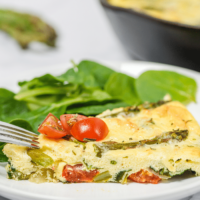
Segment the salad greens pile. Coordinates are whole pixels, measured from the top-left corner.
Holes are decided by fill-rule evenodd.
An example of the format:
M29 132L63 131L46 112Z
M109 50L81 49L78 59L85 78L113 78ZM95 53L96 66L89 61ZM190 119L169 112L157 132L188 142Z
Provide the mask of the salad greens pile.
M177 73L169 71L147 71L142 74L136 79L125 74L120 73L96 62L84 60L77 65L73 64L74 66L59 76L55 76L48 74L33 79L29 81L24 81L18 83L21 88L17 94L0 87L0 120L14 124L36 132L39 125L45 118L49 112L59 117L61 114L68 113L77 113L85 115L96 115L108 109L140 104L146 101L154 102L162 99L166 94L170 94L173 100L177 100L183 103L188 103L195 100L197 85L193 79Z
M119 107L124 107L132 105L137 105L147 101L154 102L162 99L166 94L170 94L173 100L177 100L185 104L195 100L197 85L193 79L177 73L169 71L147 71L142 74L136 79L125 74L120 73L96 62L84 60L77 65L73 64L74 66L59 76L55 76L48 74L33 79L29 81L24 81L18 83L21 88L17 94L0 87L0 121L8 122L35 132L37 133L37 129L48 113L52 113L58 117L62 114L67 113L77 113L89 116L98 114L108 109L113 109ZM1 153L4 143L0 143L0 161L5 161L6 157Z

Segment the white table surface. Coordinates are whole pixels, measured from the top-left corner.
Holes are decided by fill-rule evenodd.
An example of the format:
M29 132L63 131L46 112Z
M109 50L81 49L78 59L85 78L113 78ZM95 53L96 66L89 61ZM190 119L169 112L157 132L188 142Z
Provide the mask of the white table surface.
M72 59L77 62L83 59L115 61L126 61L131 59L122 46L111 28L102 8L100 5L98 0L33 0L35 1L27 0L0 0L0 8L6 8L36 14L51 24L56 30L58 34L57 47L55 48L49 48L44 45L36 43L32 44L30 50L22 50L14 40L4 33L0 31L0 79L5 76L9 77L9 73L13 73L20 77L22 76L24 71L31 71L37 68L40 69L43 67L66 63ZM199 194L183 199L186 200L200 200L200 192ZM6 199L0 196L0 200L6 200Z

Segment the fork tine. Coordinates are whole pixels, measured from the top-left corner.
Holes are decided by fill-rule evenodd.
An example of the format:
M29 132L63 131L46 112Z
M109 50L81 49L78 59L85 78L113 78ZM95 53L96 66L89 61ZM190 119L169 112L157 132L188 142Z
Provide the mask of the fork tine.
M24 138L11 135L9 135L5 133L0 131L0 136L6 137L6 138L10 139L14 139L19 141L26 142L32 144L37 145L40 143L38 142L33 140L29 140Z
M3 132L11 134L18 136L19 136L29 139L34 140L38 140L38 137L34 136L30 136L25 134L22 134L18 131L14 131L7 129L1 129L1 124L0 127L0 132L2 132L3 134Z
M28 143L23 143L19 141L15 140L12 140L12 142L9 138L8 140L6 139L0 139L1 143L2 142L13 144L25 146L31 148L35 148L39 149L39 146L30 144Z
M2 136L0 139L0 141L8 143L10 143L25 146L32 148L39 148L39 142L37 141L38 139L38 135L32 132L17 126L0 121L0 136Z
M18 131L22 133L26 134L30 136L34 136L37 137L38 135L32 132L20 127L10 124L0 121L0 127L7 128L14 131Z

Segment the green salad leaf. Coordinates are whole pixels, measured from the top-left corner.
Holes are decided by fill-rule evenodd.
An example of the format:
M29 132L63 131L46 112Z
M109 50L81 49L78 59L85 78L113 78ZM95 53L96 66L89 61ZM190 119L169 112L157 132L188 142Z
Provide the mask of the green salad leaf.
M17 126L18 126L27 130L32 131L33 131L32 127L28 121L21 119L15 119L9 122L9 123L14 125Z
M2 152L4 151L2 151L4 147L6 144L7 143L0 142L0 162L7 162L8 160L7 156Z
M188 77L171 71L156 71L150 70L152 71L147 71L140 75L138 79L136 81L136 88L139 96L143 102L146 101L155 102L163 98L166 94L170 94L172 98L172 100L176 100L186 104L192 101L196 102L196 97L197 85L194 79Z
M74 66L74 68L69 69L67 72L58 77L60 80L67 81L70 83L71 83L78 84L76 83L83 84L89 87L99 87L103 89L104 86L111 74L115 71L105 66L98 63L92 61L84 60L79 63L79 65Z
M37 130L39 126L43 121L49 113L51 113L58 117L62 114L65 113L66 107L67 106L56 106L56 104L52 104L51 106L44 106L36 110L19 115L18 118L25 121L30 124L30 125L35 133L40 134L37 131Z
M28 109L25 102L21 101L18 101L14 99L14 93L6 89L2 88L0 88L0 120L2 121L9 122L9 118L13 118L13 119L18 115L23 113L27 113L28 111Z
M94 104L96 105L92 105L91 106L92 102L86 104L74 105L68 107L66 111L67 115L68 114L78 113L90 116L91 115L97 115L108 109L112 109L122 107L126 107L130 105L124 102L117 101L117 102L114 101L109 103L108 102L104 103L99 104L101 105Z
M138 96L135 86L135 78L129 76L125 74L119 73L113 73L109 78L105 85L105 91L109 93L112 96L116 98L120 99L128 104L132 105L139 104L141 101L139 97Z

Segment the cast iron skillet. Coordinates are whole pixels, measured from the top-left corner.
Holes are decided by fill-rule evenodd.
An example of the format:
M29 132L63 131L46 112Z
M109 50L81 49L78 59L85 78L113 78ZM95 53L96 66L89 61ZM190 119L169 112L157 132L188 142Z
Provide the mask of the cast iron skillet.
M187 25L163 20L129 9L118 7L113 6L108 3L107 0L100 0L101 3L113 28L128 52L134 59L164 63L175 65L195 70L200 71L200 27Z

